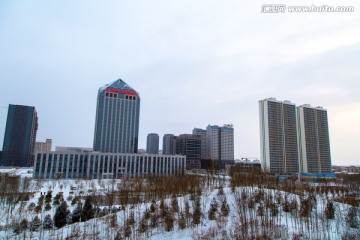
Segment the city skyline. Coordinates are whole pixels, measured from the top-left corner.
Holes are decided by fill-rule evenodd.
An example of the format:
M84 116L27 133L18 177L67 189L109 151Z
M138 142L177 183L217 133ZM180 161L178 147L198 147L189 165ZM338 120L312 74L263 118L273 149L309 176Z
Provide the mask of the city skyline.
M96 109L96 95L99 87L120 77L140 93L141 102L139 137L139 148L146 149L146 134L153 132L161 137L168 132L177 135L191 133L192 129L212 124L232 123L234 127L235 158L248 157L260 158L260 141L258 107L258 100L270 97L327 108L328 114L332 165L359 165L360 150L356 143L360 135L360 86L358 80L360 76L360 30L358 13L305 13L261 14L261 2L230 1L225 3L214 1L198 2L136 1L129 3L110 1L106 4L89 1L85 4L64 1L60 3L44 1L33 3L21 1L6 1L0 3L0 50L2 54L0 62L0 147L3 144L8 104L35 106L39 116L38 142L50 138L55 146L92 147ZM342 5L340 0L331 4Z

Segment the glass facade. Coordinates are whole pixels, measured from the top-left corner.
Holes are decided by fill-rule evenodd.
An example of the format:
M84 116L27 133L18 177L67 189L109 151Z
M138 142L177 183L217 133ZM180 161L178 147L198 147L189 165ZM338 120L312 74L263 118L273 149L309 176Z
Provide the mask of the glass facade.
M128 85L120 79L100 88L98 92L96 117L93 149L100 152L119 153L137 153L138 143L139 116L140 110L140 98L138 93Z
M38 125L37 113L34 107L25 106L19 105L10 105L9 106L6 126L3 147L3 151L1 161L1 166L15 166L20 167L33 166L34 160L34 150Z
M149 133L147 137L147 143L146 152L150 154L158 154L159 152L159 135L155 133Z

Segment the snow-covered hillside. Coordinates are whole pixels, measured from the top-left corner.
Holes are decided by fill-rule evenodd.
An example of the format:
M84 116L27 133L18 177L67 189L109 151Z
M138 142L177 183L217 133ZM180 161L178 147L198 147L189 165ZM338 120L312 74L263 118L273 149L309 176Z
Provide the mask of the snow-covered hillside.
M168 196L163 199L156 197L146 200L140 198L137 203L118 204L122 201L110 201L111 193L120 191L125 181L129 181L134 188L136 183L129 180L31 180L28 184L29 199L4 200L0 202L1 207L0 212L0 239L125 239L192 239L344 239L359 239L360 234L359 225L359 209L347 204L333 201L345 196L344 190L322 191L315 189L309 191L305 188L294 193L257 186L232 186L228 180L207 181L205 177L187 194L180 194ZM66 225L60 229L54 226L55 215L62 202L66 202L67 208ZM82 223L81 218L87 196L92 196L91 204L94 218ZM349 215L350 210L355 208L355 217L353 221L357 226L351 226ZM329 203L332 203L333 215L329 208ZM24 218L27 225L21 228ZM45 220L47 214L51 216L50 220ZM44 223L48 226L46 230ZM34 222L35 217L38 221ZM103 201L99 199L104 197Z

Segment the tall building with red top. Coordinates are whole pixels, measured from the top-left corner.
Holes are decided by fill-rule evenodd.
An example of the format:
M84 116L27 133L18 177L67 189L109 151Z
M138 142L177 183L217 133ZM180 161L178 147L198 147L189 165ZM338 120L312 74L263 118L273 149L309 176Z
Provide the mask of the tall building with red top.
M139 120L140 108L140 100L139 93L123 81L119 79L100 88L99 88L97 100L97 106L95 127L94 140L94 146L93 144L94 151L114 153L137 153L138 145Z

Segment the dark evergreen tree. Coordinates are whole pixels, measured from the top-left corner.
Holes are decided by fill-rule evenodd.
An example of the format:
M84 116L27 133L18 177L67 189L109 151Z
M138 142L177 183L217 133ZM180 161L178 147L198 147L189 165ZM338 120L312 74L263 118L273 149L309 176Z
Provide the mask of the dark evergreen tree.
M332 201L328 201L325 209L325 215L327 219L334 219L335 213L335 209Z
M264 208L261 203L258 207L257 212L258 216L264 216Z
M273 202L270 206L270 210L271 216L277 216L279 212L277 205L274 203Z
M79 222L82 217L82 213L83 213L81 204L77 204L79 205L73 210L72 215L72 223Z
M92 199L89 195L85 200L84 205L82 211L82 221L86 221L90 219L94 218L95 211L92 204Z
M153 228L157 227L158 223L158 215L156 214L152 214L150 218L150 227Z
M114 239L115 240L122 240L123 239L122 235L120 231L118 231Z
M310 198L302 198L300 202L301 202L300 208L300 212L299 213L301 217L307 217L309 216L311 211L311 207Z
M173 230L174 224L174 220L172 214L168 211L166 211L166 214L164 220L164 225L165 231L169 231L168 232Z
M179 211L179 207L177 198L174 194L172 197L171 207L172 205L172 210L173 212L177 212Z
M255 206L255 201L253 199L249 199L248 206L249 209L253 209Z
M53 225L53 221L50 214L49 214L45 216L43 224L43 228L46 229L52 229Z
M47 211L48 211L52 209L51 203L49 201L47 204L46 202L45 209Z
M139 233L143 233L147 231L148 229L148 224L146 220L144 219L142 219L139 224L137 232L138 231Z
M208 212L208 219L210 220L214 220L215 218L216 213L218 208L218 204L216 200L215 199L214 197L210 204L210 208Z
M287 196L286 194L282 204L282 208L284 212L290 212L290 204Z
M129 216L128 220L127 220L130 225L134 225L135 224L135 220L134 213L132 210L129 215Z
M145 220L149 220L151 216L150 212L147 208L144 212L143 217Z
M102 209L103 215L104 216L109 214L109 211L107 207L105 207Z
M57 206L56 211L54 217L54 223L55 227L60 228L66 225L67 211L67 205L65 201L62 201L58 207Z
M36 206L37 205L33 202L31 202L28 206L28 210L30 211L34 210L34 209Z
M59 205L63 200L63 194L59 192L54 198L53 203L53 205Z
M156 204L155 200L152 200L152 203L150 207L150 212L153 213L155 212L157 208L157 204Z
M186 227L186 223L185 214L183 213L182 212L179 216L178 223L179 229L185 229Z
M357 208L355 206L351 206L348 212L346 219L347 225L351 228L355 228L355 229L359 228L359 223L357 215Z
M73 223L73 215L68 209L66 220L66 224L68 224L68 225Z
M41 222L38 216L35 216L35 217L31 222L29 227L30 231L37 231L41 225Z
M125 238L127 238L131 236L132 232L131 226L129 222L130 221L126 221L125 223L124 230L124 234Z
M220 196L224 195L224 191L222 186L219 186L218 193L219 197Z
M164 210L165 208L165 203L163 197L160 202L160 207L159 205L160 210Z
M28 225L29 225L28 221L24 218L20 223L16 223L14 226L13 231L15 234L18 234L28 229Z
M226 199L225 196L223 200L222 199L221 212L223 216L228 216L229 214L230 209Z
M20 230L22 231L27 230L29 225L28 221L24 218L20 223Z
M46 195L45 196L45 203L51 203L52 197L52 191L48 191Z
M196 225L200 224L202 212L201 210L200 197L197 197L196 201L195 199L195 207L193 215L193 224Z

